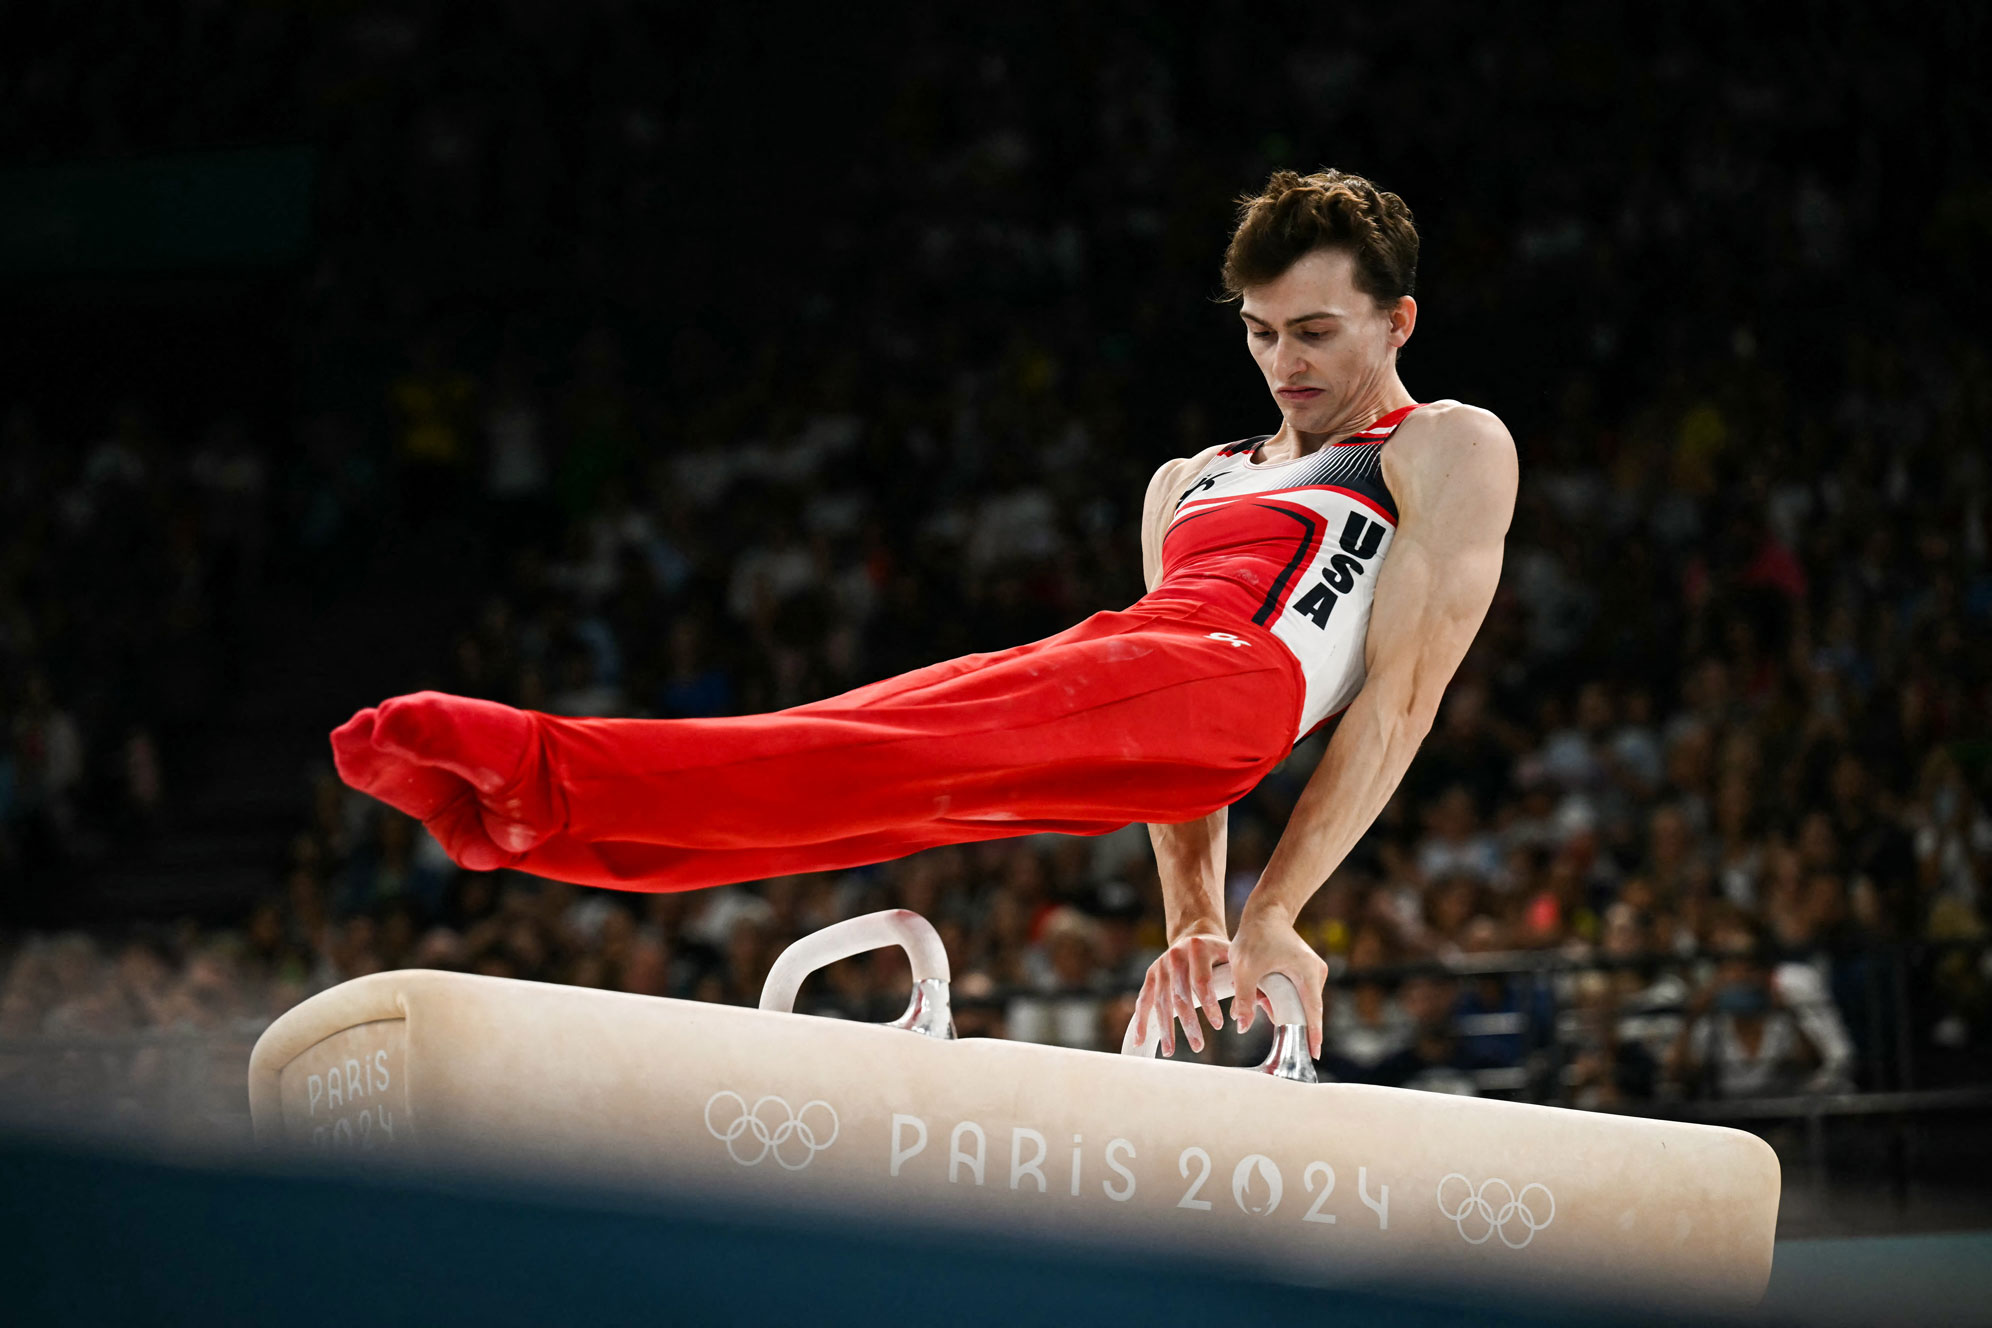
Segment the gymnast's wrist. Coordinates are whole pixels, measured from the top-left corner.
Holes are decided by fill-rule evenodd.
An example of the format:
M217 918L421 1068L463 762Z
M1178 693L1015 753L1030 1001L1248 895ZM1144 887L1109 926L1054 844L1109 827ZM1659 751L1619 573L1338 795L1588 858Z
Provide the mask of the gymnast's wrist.
M1166 940L1169 946L1192 936L1204 936L1219 940L1229 940L1229 934L1222 918L1213 918L1200 913L1171 921L1166 928Z
M1262 879L1249 895L1241 910L1240 919L1241 930L1247 921L1262 925L1272 924L1293 928L1300 908L1282 897L1278 891Z

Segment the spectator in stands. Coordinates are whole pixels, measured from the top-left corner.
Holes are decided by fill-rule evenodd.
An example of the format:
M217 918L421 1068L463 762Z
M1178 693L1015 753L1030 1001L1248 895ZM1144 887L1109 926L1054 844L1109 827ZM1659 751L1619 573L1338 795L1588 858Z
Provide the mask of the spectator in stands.
M1739 916L1720 924L1712 938L1712 947L1722 957L1712 978L1689 1001L1687 1022L1670 1053L1666 1073L1689 1093L1724 1098L1771 1096L1795 1092L1825 1063L1823 1055L1772 981L1772 967L1762 956L1765 939L1760 929Z
M1843 750L1834 763L1831 790L1834 831L1844 849L1854 900L1856 910L1865 914L1861 927L1873 936L1908 935L1915 931L1917 861L1911 834L1883 811L1867 766L1855 753Z
M1093 1050L1106 1048L1106 992L1098 962L1098 925L1073 908L1057 909L1043 925L1040 944L1045 957L1035 993L1015 997L1009 1004L1005 1020L1010 1036L1022 1040Z
M1462 674L1449 686L1436 730L1427 738L1407 779L1421 804L1457 785L1466 788L1472 796L1475 816L1486 822L1503 806L1510 792L1511 771L1520 743L1525 740L1521 730L1491 714L1488 688L1481 678Z
M1530 1051L1546 1044L1554 1022L1554 1002L1545 982L1530 975L1489 973L1463 979L1453 1010L1462 1061L1485 1069L1525 1070ZM1475 915L1458 929L1461 959L1467 962L1499 956L1507 941L1498 922L1489 915Z
M1561 1049L1567 1059L1562 1074L1562 1088L1572 1106L1588 1109L1609 1108L1654 1097L1658 1066L1641 1041L1625 1038L1625 1021L1619 1017L1610 974L1584 971L1574 983L1573 998L1558 1026Z
M1407 1044L1375 1065L1370 1078L1380 1084L1471 1096L1480 1094L1478 1074L1491 1068L1459 1034L1456 1019L1458 984L1450 979L1419 975L1404 981L1399 997L1413 1027Z
M396 460L399 466L404 510L414 524L432 522L447 514L462 497L463 479L471 464L478 387L470 375L451 365L442 333L429 328L416 338L410 349L408 370L392 381L387 395L396 418Z
M1380 1063L1408 1046L1416 1030L1412 1016L1395 993L1378 978L1363 976L1391 962L1392 957L1384 930L1373 922L1359 925L1350 943L1349 970L1360 979L1351 987L1331 986L1326 998L1324 1045L1320 1068L1324 1074L1338 1080L1365 1082L1371 1079Z
M1655 1073L1681 1035L1690 989L1679 973L1664 967L1648 917L1633 900L1621 899L1605 915L1600 952L1615 965L1606 971L1609 1000L1600 1000L1600 1008L1609 1008L1615 1020L1609 1044L1620 1055L1638 1056L1647 1086L1652 1087Z
M1444 791L1426 811L1427 832L1417 848L1417 867L1422 881L1434 882L1458 873L1483 881L1491 880L1502 866L1496 839L1479 828L1472 793L1465 785L1454 785Z
M72 844L78 827L78 798L86 775L85 754L81 731L73 714L59 703L47 675L33 670L23 683L23 699L8 732L10 798L16 820L24 827L29 850L39 858L59 854Z

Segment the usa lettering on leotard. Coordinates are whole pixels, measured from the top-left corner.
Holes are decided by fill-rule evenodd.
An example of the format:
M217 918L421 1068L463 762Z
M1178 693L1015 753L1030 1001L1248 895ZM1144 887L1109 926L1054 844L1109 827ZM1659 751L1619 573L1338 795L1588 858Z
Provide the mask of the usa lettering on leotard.
M1397 526L1397 507L1382 476L1382 447L1415 406L1394 412L1347 440L1285 462L1266 464L1253 461L1266 436L1245 439L1219 451L1182 493L1163 538L1161 578L1156 589L1185 593L1264 625L1295 654L1307 683L1297 738L1311 732L1346 706L1366 680L1364 648L1376 580Z

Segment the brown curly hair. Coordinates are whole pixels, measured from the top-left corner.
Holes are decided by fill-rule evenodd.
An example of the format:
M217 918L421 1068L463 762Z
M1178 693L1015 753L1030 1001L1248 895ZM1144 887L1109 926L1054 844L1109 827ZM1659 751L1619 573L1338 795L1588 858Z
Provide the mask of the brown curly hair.
M1238 222L1226 251L1222 274L1227 299L1237 300L1247 288L1277 279L1303 256L1319 248L1346 248L1355 258L1355 286L1384 306L1414 292L1419 240L1410 210L1398 195L1380 190L1364 177L1330 168L1304 176L1292 170L1275 171L1261 194L1240 196Z

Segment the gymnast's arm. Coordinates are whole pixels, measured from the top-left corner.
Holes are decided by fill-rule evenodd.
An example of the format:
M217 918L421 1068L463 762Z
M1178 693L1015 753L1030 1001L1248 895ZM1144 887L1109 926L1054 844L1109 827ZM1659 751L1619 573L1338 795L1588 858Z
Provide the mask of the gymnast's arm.
M1223 890L1229 809L1221 808L1203 817L1178 824L1149 825L1163 896L1168 950L1150 967L1133 1015L1139 1031L1150 1017L1162 1019L1164 1054L1174 1052L1174 1022L1180 1020L1193 1050L1202 1050L1203 1037L1195 1011L1201 1006L1214 1029L1222 1022L1221 1007L1211 985L1211 969L1226 958L1228 942ZM1166 462L1151 478L1144 501L1141 532L1145 583L1151 591L1161 578L1161 542L1179 496L1215 448L1193 457Z
M1283 972L1299 986L1308 1013L1311 1051L1319 1057L1326 964L1299 936L1294 924L1303 905L1338 866L1389 800L1433 722L1441 696L1477 632L1495 593L1517 485L1517 461L1511 437L1493 414L1455 403L1434 403L1412 415L1384 449L1386 478L1398 500L1401 523L1380 570L1366 642L1367 682L1344 713L1246 907L1230 949L1233 971L1241 991L1270 972ZM1233 1008L1242 1030L1253 1022L1254 1005L1238 1001Z

